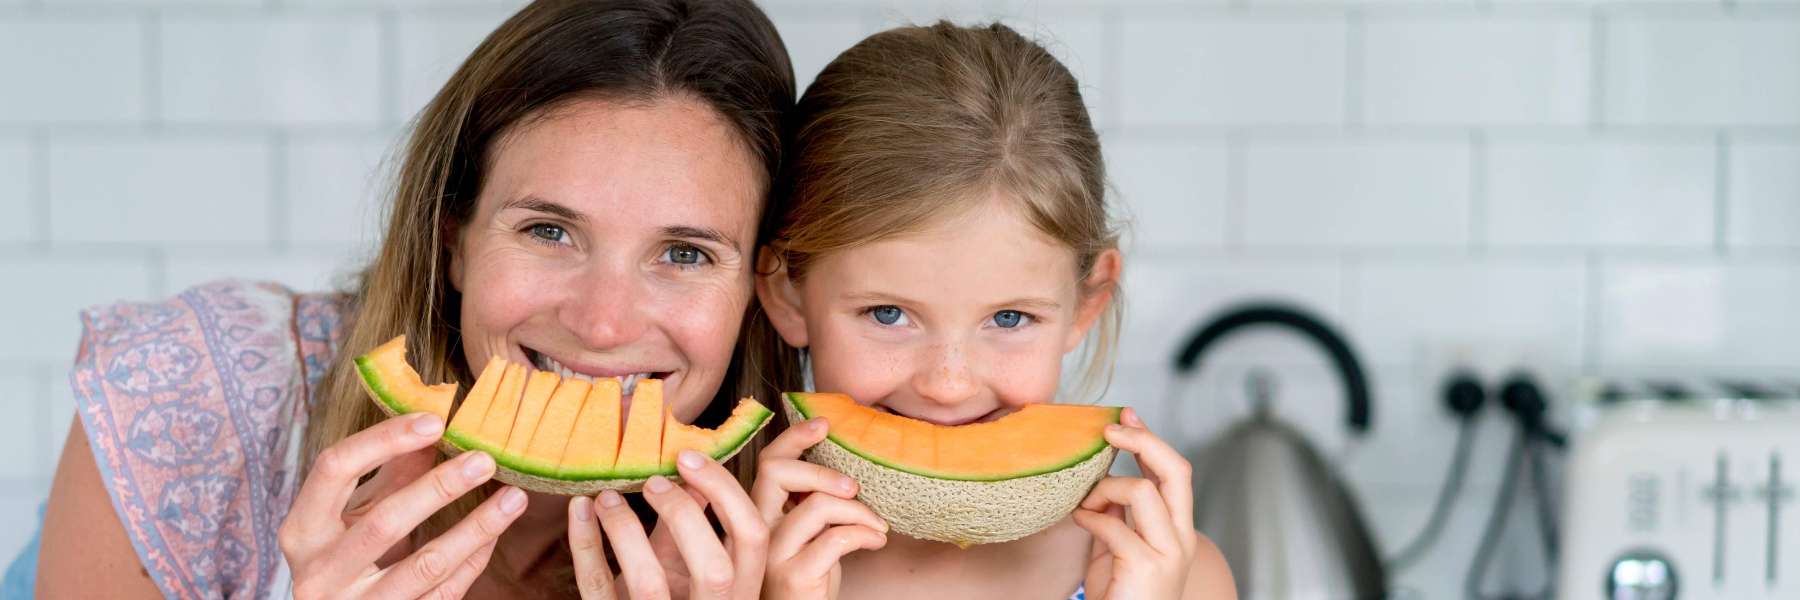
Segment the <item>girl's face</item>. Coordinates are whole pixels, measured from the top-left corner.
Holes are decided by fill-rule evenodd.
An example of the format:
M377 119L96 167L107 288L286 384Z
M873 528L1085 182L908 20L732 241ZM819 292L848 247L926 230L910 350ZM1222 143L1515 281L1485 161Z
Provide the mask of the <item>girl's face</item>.
M861 403L945 426L995 419L1028 404L1054 400L1063 355L1077 347L1111 298L1106 290L1083 294L1081 289L1110 290L1119 276L1120 258L1116 250L1102 253L1086 282L1078 280L1075 252L1025 221L1008 198L997 195L967 213L941 222L920 233L884 239L817 258L797 285L781 269L758 280L758 291L780 334L791 345L808 348L816 390L846 393Z
M451 282L462 295L460 322L465 358L476 373L494 356L583 378L618 376L631 385L643 377L665 378L665 398L677 417L688 423L706 407L723 381L752 291L751 253L763 182L757 160L718 115L698 101L667 97L647 105L627 105L597 100L577 101L524 124L498 142L472 220L459 230L450 270Z

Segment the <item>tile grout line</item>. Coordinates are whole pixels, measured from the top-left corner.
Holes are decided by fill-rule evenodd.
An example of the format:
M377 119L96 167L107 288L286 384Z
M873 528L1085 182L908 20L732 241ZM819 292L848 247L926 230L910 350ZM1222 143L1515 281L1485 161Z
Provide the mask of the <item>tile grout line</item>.
M49 130L45 127L35 127L31 135L33 180L31 192L36 210L33 226L35 230L31 243L40 253L49 254L53 237L52 229L53 225L52 210L54 205L51 199L51 147Z
M1604 87L1605 81L1604 72L1606 29L1606 14L1596 7L1591 14L1590 32L1589 115L1589 124L1592 131L1604 131L1606 125L1604 117L1604 104L1605 98Z
M163 90L162 73L163 58L161 54L162 21L160 11L155 8L148 8L144 14L144 49L145 121L148 128L153 131L160 131L164 121L162 95Z
M153 299L165 298L171 295L166 289L169 276L168 272L169 267L167 254L164 249L158 246L153 245L145 249L142 255L146 260L146 265L150 274L150 286Z
M1602 301L1601 297L1604 287L1604 275L1602 269L1602 261L1597 250L1588 250L1584 259L1586 274L1584 322L1581 334L1583 371L1590 374L1596 373L1600 366L1600 353L1599 342L1602 330Z
M1485 255L1490 246L1486 231L1488 213L1487 180L1488 170L1488 141L1482 130L1476 129L1470 132L1468 141L1469 145L1469 237L1472 254Z
M1714 230L1716 251L1722 257L1730 254L1729 228L1731 215L1731 188L1730 184L1731 140L1728 133L1722 130L1715 137L1715 167Z
M271 248L277 254L284 254L289 246L287 219L290 207L287 192L288 173L286 168L290 149L290 136L283 131L277 130L269 135L269 176L268 180L269 206L268 222Z
M1248 175L1246 135L1241 132L1234 132L1227 135L1226 142L1227 164L1227 192L1224 215L1226 228L1224 246L1232 253L1241 251L1246 248L1247 194L1247 179Z
M1354 132L1361 132L1365 124L1363 100L1363 40L1365 33L1365 18L1360 8L1353 8L1345 13L1345 51L1344 94L1343 117L1346 130Z
M398 18L392 9L384 9L378 14L378 25L377 52L379 56L377 71L379 79L377 93L377 99L379 114L375 121L386 127L396 127L404 118L400 113L399 67Z

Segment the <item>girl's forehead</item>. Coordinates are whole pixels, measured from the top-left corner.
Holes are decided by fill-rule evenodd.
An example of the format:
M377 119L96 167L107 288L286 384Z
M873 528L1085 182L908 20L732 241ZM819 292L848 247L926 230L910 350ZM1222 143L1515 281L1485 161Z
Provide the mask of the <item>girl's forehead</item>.
M935 294L941 297L958 297L972 291L1032 292L1038 294L1076 288L1075 254L1072 249L1040 231L1016 211L982 207L958 217L936 221L915 232L896 234L819 257L814 275L834 280L834 287L915 288L919 296Z

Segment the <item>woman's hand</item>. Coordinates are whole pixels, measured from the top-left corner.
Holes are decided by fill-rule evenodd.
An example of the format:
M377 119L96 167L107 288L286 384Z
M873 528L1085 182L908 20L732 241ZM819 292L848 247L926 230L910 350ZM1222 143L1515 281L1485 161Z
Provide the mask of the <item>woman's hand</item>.
M768 551L768 570L764 583L764 597L773 600L823 599L836 598L841 576L840 559L859 549L878 549L886 544L887 523L855 498L858 484L850 478L833 470L799 460L802 452L825 439L828 427L824 419L816 418L789 428L762 451L752 494L763 519L772 529Z
M575 564L578 587L584 600L618 599L659 600L674 598L751 600L757 598L763 575L769 529L735 477L706 455L689 450L678 455L677 468L685 484L678 486L661 477L651 477L642 494L658 515L656 530L647 536L638 518L619 493L607 490L594 499L575 497L569 504L569 541ZM725 528L725 539L721 541L704 513L710 505ZM602 543L610 544L621 574L617 581L605 558Z
M492 477L496 463L483 452L468 452L433 468L435 450L430 447L442 434L444 423L435 414L421 413L382 421L327 448L317 457L277 535L293 577L296 599L329 598L444 599L461 597L486 566L498 536L523 512L527 496L517 488L505 487L448 531L385 568L379 566L386 555L412 549L400 544L424 519ZM378 474L359 488L360 477L379 466Z
M1145 477L1107 477L1099 482L1072 515L1076 523L1096 537L1085 579L1088 597L1100 599L1125 598L1182 598L1201 541L1192 520L1191 466L1187 460L1143 426L1133 409L1124 409L1121 425L1109 425L1104 438L1115 447L1133 453Z

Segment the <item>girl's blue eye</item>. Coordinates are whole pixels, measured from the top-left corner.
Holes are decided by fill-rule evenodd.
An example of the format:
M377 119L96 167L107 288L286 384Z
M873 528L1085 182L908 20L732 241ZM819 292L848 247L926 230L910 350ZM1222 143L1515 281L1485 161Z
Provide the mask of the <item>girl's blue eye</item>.
M900 321L903 316L903 312L897 307L888 305L871 308L869 312L875 319L878 322L884 325L893 325Z
M1024 314L1018 311L1012 310L1003 310L996 313L993 317L994 324L1002 328L1014 328L1021 324L1026 318Z
M699 249L693 246L685 245L676 245L670 247L667 251L667 257L670 262L679 265L687 266L700 264L705 258L704 253Z
M551 224L540 223L531 225L528 230L532 236L542 241L559 243L566 240L567 234L566 230L559 226Z

